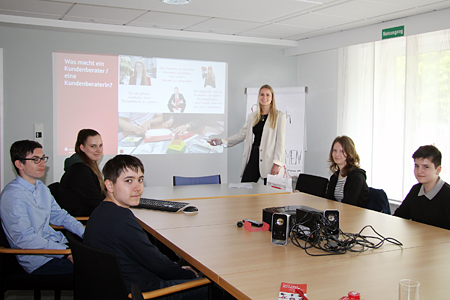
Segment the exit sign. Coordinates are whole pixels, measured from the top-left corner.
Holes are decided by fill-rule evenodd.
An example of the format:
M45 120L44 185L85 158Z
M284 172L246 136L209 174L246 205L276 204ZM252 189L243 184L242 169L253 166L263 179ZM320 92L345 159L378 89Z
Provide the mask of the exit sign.
M385 39L399 37L404 36L404 26L399 26L397 27L396 27L385 29L382 30L382 39Z

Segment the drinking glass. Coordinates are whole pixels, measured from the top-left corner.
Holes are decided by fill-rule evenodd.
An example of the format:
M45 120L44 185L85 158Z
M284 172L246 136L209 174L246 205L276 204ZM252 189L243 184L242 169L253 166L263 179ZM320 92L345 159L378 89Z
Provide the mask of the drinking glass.
M399 283L399 300L419 300L420 284L419 282L414 280L408 279L401 279Z

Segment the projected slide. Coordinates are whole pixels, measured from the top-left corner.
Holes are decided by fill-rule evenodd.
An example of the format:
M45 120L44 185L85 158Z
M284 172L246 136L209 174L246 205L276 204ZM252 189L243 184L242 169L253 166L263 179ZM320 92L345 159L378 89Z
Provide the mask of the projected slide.
M135 154L162 154L223 153L223 147L211 147L206 141L212 136L222 134L226 125L226 92L227 64L222 62L196 61L125 55L118 56L74 53L54 53L55 110L56 114L56 138L57 154L67 156L72 154L77 133L81 128L93 128L101 133L104 143L104 154L111 155L120 153Z

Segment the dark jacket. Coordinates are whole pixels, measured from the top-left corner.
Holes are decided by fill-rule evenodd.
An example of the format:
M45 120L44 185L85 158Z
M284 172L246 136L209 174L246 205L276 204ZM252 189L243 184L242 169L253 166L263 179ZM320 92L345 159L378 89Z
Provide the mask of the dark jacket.
M366 171L360 168L356 168L347 175L347 179L344 188L344 197L342 202L345 203L365 208L367 207L367 203L369 196L369 190L368 186L366 182ZM334 193L335 189L338 179L340 170L337 174L333 174L330 178L326 198L333 200L335 200Z
M175 93L174 93L169 100L168 105L169 111L172 112L178 107L178 109L181 109L181 112L184 112L186 105L186 101L183 95L181 94L180 93L178 97L179 101L178 106L177 106Z
M74 154L65 160L65 172L61 178L59 188L59 195L57 201L59 205L73 216L89 216L99 203L105 199L105 196L102 192L100 184L97 176L81 159L77 154Z

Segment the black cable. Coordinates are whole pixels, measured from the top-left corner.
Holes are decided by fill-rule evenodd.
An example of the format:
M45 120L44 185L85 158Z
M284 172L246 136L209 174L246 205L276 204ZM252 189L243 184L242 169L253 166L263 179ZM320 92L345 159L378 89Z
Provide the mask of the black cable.
M290 234L290 239L294 245L304 250L308 255L315 256L340 255L349 252L363 252L372 249L377 249L384 245L385 241L398 246L404 246L401 242L394 238L390 237L384 237L375 230L372 225L366 225L357 233L345 233L339 228L337 228L336 222L331 222L321 214L315 213L308 213L295 223L292 227ZM363 231L369 227L375 234L375 236L368 236L362 235ZM307 250L312 248L318 249L326 252L321 254L313 254ZM314 224L313 228L304 227L305 224Z

